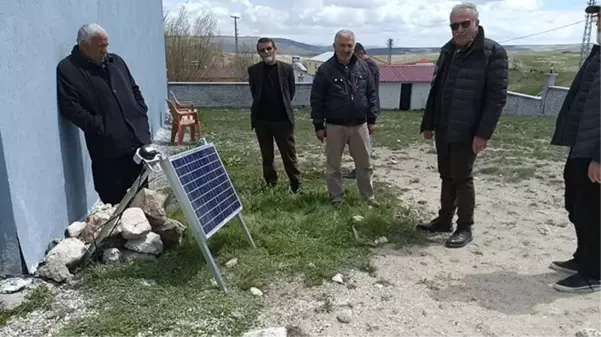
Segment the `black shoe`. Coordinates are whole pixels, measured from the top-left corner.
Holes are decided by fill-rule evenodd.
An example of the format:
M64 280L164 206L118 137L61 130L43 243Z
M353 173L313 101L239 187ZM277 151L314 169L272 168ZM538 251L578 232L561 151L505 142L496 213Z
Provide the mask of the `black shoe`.
M556 290L561 292L580 293L587 293L599 291L601 289L600 284L600 280L591 279L584 277L577 273L557 282L553 286Z
M331 204L335 207L340 207L343 201L343 198L341 197L335 197L330 199Z
M357 170L352 170L352 171L348 173L343 176L344 179L356 179L357 176L356 171Z
M459 248L463 247L467 244L472 241L472 233L471 228L467 227L462 227L457 229L445 243L445 246L449 248Z
M298 183L292 183L290 186L290 188L291 192L296 194L297 193L299 192L300 188L300 184Z
M452 232L453 228L451 220L446 221L441 219L437 217L429 223L419 224L416 227L416 229L433 233L448 233Z
M564 261L553 261L550 265L549 267L554 270L571 274L576 274L578 271L578 266L574 258L570 260Z

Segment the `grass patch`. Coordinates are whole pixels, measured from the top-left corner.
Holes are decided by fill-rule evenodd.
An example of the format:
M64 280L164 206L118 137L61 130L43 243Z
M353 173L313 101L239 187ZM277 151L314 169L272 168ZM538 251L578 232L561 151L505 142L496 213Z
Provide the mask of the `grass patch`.
M49 287L42 285L32 289L26 296L25 300L18 306L10 310L6 310L0 306L0 326L6 325L9 320L14 317L22 317L35 310L44 310L49 308L51 300L53 296L52 292Z
M298 113L296 134L299 153L308 155L301 165L303 184L301 195L290 194L280 158L275 159L281 183L274 189L265 189L262 178L260 157L247 115L238 111L205 111L202 116L209 139L215 143L244 205L243 214L258 248L252 249L245 239L237 220L233 220L209 241L210 248L226 280L230 292L225 296L211 284L212 275L191 233L187 231L182 246L165 253L156 260L117 265L96 265L87 270L83 290L98 301L98 314L70 325L61 331L61 335L111 335L134 336L140 333L156 335L240 335L254 323L263 304L261 298L254 297L247 291L251 286L267 291L273 282L301 276L307 286L318 285L347 268L355 268L369 272L375 271L370 262L372 242L378 237L386 236L389 241L400 246L420 242L422 237L413 228L416 222L408 209L399 206L395 195L383 185L376 184L376 195L381 204L380 208L370 208L359 195L354 182L345 182L345 202L338 210L329 205L326 186L323 178L324 162L316 158L323 146L315 137L307 112ZM238 264L230 269L223 265L232 258L238 258ZM363 215L362 223L352 224L353 215ZM176 219L186 222L181 212L172 215ZM353 226L357 231L359 239L355 237Z

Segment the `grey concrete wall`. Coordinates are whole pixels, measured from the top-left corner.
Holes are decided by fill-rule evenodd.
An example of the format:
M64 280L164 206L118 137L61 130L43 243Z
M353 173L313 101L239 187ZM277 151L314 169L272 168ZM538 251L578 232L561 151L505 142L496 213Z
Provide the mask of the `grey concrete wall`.
M515 115L532 116L536 116L541 114L541 97L537 97L513 92L508 92L507 98L507 102L505 106L503 111L503 115Z
M239 82L210 83L206 82L168 83L169 90L173 92L179 100L193 101L197 105L201 107L222 108L248 108L253 104L247 83ZM533 96L512 92L508 92L507 103L503 111L503 115L540 116L547 115L553 116L557 114L567 92L567 88L551 86L543 95L544 98ZM388 83L382 83L380 90L382 108L398 108L398 101L400 93L400 83L398 86ZM293 104L297 107L310 107L309 102L311 83L296 83L296 94ZM429 89L429 85L419 85L414 85L414 89L420 89L417 94L426 94L425 86Z
M551 86L548 90L545 97L543 108L543 114L549 116L557 116L562 105L568 92L569 88L556 86Z
M28 272L34 271L44 255L47 245L53 237L62 237L68 223L83 217L98 199L93 184L89 158L82 132L60 116L57 110L56 67L59 61L70 53L75 43L78 28L85 23L99 23L108 31L110 43L109 50L122 56L129 66L133 76L140 88L149 108L149 119L153 133L159 130L166 105L166 72L161 0L128 1L116 0L30 0L26 1L0 1L0 59L6 61L0 67L0 100L4 106L0 132L0 275L21 272L20 248Z

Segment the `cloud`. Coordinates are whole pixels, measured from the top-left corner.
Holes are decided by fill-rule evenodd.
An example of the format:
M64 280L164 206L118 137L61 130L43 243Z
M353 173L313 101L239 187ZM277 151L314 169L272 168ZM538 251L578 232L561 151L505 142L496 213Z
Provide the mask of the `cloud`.
M433 0L426 2L419 0L292 0L278 3L274 0L163 0L165 8L175 14L182 5L195 14L211 11L218 21L219 32L224 35L234 35L233 22L229 15L236 13L241 17L237 24L240 36L266 36L290 38L302 42L320 45L330 45L336 30L344 28L354 30L357 40L368 46L384 46L387 38L394 38L396 46L419 47L430 47L443 45L450 37L448 21L451 8L461 1L445 0ZM536 33L584 20L583 6L574 5L573 9L554 10L545 8L543 0L472 0L478 7L481 23L488 37L500 42L518 37ZM584 27L582 23L549 33L512 41L511 44L548 44L579 43Z

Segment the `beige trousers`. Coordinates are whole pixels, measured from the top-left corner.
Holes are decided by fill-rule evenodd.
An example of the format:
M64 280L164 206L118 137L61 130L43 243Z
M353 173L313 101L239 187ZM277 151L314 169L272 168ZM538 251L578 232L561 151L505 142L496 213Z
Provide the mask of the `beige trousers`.
M350 154L354 161L357 175L357 185L362 196L371 199L374 195L372 180L373 170L371 163L370 152L370 140L368 128L366 123L358 126L344 126L328 124L326 127L326 181L331 200L341 200L343 196L343 185L341 167L341 159L346 145L348 144Z

